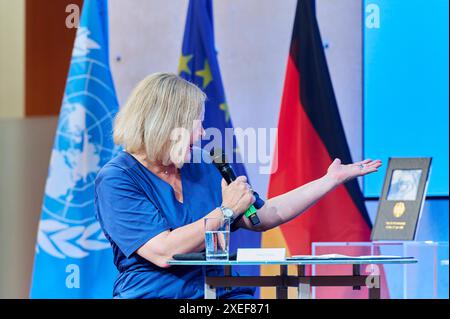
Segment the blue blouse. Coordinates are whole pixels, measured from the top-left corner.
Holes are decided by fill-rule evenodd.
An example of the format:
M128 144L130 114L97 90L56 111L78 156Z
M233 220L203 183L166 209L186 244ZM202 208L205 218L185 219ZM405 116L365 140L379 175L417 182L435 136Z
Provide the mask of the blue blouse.
M138 255L135 251L152 238L164 231L175 229L194 222L202 218L221 204L221 176L213 164L201 163L187 163L180 169L183 197L183 204L177 200L172 187L154 174L127 152L122 151L101 169L95 182L95 198L96 216L113 250L115 264L119 272L113 288L113 298L204 298L204 280L205 270L210 275L219 275L223 272L222 267L182 266L173 266L166 268L160 268ZM235 288L230 293L218 288L218 297L230 298L253 294L253 289L243 288Z

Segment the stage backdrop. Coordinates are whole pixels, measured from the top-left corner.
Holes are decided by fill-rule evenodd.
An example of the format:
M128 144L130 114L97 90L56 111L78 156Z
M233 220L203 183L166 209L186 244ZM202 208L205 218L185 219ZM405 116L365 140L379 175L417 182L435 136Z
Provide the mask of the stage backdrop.
M416 0L402 1L380 0L366 0L364 39L364 149L366 156L377 156L386 162L388 157L433 157L428 196L449 196L449 23L449 2L444 0ZM365 178L364 188L366 196L379 196L386 166L381 170L382 174L374 174Z
M215 2L215 25L216 41L223 80L233 121L235 126L276 127L287 56L295 11L296 0L276 1L276 7L273 0L228 0ZM2 113L0 121L0 149L9 151L1 153L0 178L0 189L7 190L0 193L0 236L7 245L2 251L10 254L11 258L0 260L0 297L8 298L28 297L36 233L50 154L56 123L56 117L9 119L9 114ZM109 0L111 65L119 99L122 103L137 82L149 73L163 70L176 72L179 58L188 1L182 0L135 0L131 1ZM324 42L327 47L326 54L340 112L352 155L355 160L361 158L362 148L362 132L361 57L362 23L365 17L363 0L317 0L317 15ZM423 227L419 230L421 239L448 239L448 199L426 205ZM265 197L267 189L268 176L258 174L258 167L248 166L247 170L255 188ZM376 202L371 202L368 208L373 220L376 209ZM13 112L21 106L10 103ZM61 47L61 43L53 41L55 48ZM2 44L8 42L1 33Z
M230 0L213 2L216 44L223 82L234 127L276 128L277 124L287 57L297 1L293 0L277 1L275 6L273 0ZM130 2L118 0L109 0L111 64L120 104L124 102L134 85L147 74L159 71L177 72L188 2L184 0L163 1L153 0L134 0ZM345 129L354 160L360 159L362 151L361 119L362 115L361 51L361 2L352 0L318 0L316 3L319 22L324 42L328 47L326 52ZM266 195L268 183L268 175L260 174L258 165L246 165L247 172L254 187L262 196Z

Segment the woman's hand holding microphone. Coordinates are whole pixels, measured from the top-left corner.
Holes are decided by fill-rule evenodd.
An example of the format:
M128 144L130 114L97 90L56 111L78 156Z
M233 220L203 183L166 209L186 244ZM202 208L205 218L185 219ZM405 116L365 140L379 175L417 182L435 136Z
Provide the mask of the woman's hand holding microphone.
M234 218L238 217L246 211L255 201L255 196L253 195L253 191L250 186L247 182L247 178L244 176L239 176L232 183L228 184L222 178L222 206L231 209L234 213Z

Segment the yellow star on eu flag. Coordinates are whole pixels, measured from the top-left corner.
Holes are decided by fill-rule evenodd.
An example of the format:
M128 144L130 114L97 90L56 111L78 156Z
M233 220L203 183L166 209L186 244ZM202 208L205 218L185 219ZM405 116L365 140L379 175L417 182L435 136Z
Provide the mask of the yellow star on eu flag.
M195 74L198 76L203 78L203 89L205 89L212 80L212 76L209 64L207 60L205 60L205 62L204 69L202 70L197 71Z
M229 105L225 102L221 104L220 103L219 107L223 112L224 110L225 116L225 121L228 122L230 118L228 106Z
M191 70L189 68L188 64L191 59L192 59L193 55L192 54L190 55L183 55L180 57L178 69L178 74L180 74L183 72L188 73L186 74L191 74Z

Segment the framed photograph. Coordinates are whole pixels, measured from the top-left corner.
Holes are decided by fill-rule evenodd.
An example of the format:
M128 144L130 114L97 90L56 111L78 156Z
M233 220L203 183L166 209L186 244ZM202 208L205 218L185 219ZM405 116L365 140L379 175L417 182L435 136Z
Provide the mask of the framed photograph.
M414 240L425 198L432 158L390 158L380 199L375 224L372 231L372 240Z
M422 170L418 169L395 169L392 173L391 181L390 182L387 196L387 200L416 200L419 187L419 184L422 173Z

